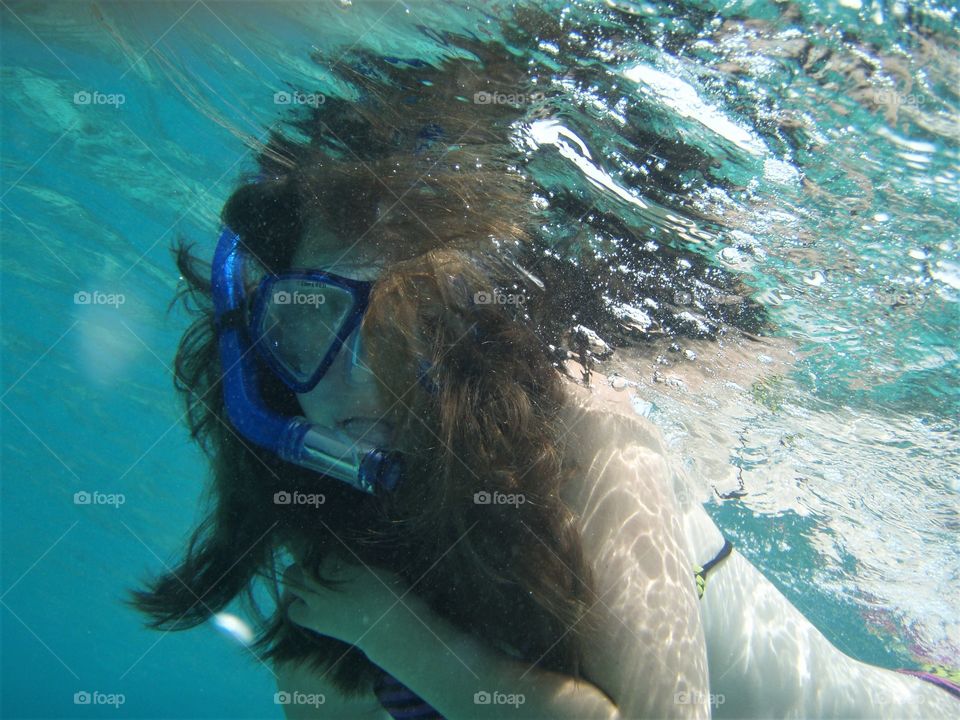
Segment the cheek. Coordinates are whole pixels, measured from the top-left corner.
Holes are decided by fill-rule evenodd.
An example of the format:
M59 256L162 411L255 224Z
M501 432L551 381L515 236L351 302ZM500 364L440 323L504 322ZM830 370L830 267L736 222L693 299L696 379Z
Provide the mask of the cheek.
M322 424L331 424L337 420L337 409L336 393L325 392L322 383L308 393L296 395L305 417L312 422Z

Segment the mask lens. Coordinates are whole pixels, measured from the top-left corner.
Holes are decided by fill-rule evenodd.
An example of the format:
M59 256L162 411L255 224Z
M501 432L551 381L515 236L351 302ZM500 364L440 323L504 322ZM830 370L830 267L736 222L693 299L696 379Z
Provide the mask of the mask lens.
M298 383L306 383L312 378L327 357L335 342L337 334L352 310L354 299L348 290L314 280L295 278L280 278L263 286L264 296L257 301L260 306L254 331L262 348Z

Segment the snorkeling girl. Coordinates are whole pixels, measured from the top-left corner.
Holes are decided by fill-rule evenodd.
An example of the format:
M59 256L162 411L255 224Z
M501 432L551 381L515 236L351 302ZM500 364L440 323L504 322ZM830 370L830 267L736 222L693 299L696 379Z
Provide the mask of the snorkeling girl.
M528 184L509 153L508 125L479 122L468 114L414 109L390 121L378 109L332 101L297 127L310 141L299 142L275 133L258 157L259 173L232 193L223 210L224 229L209 269L180 242L176 260L200 315L183 338L176 362L177 386L186 399L191 432L212 459L214 509L193 536L181 565L134 595L134 603L161 629L193 628L242 595L266 628L255 647L275 668L282 699L323 696L320 704L281 703L288 717L607 718L945 715L959 706L942 688L851 660L837 650L725 540L702 509L678 497L663 438L652 423L602 407L598 398L570 378L565 361L538 332L554 311L547 285L520 262L536 220ZM252 598L257 577L267 578L276 606L265 618Z

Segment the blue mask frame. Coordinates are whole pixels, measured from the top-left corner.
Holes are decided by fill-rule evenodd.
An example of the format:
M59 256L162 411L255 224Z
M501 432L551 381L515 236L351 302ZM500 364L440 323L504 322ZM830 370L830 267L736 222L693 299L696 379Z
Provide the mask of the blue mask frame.
M222 231L214 256L211 271L212 292L223 376L222 380L227 417L241 436L259 447L272 451L284 460L339 480L363 492L374 494L379 490L393 491L402 477L402 461L400 453L375 447L370 443L355 441L340 431L314 424L303 416L285 417L271 411L262 399L255 360L256 355L246 334L246 293L244 283L244 270L249 258L238 235L226 226ZM338 351L347 335L340 329L336 345ZM358 322L364 310L357 311L358 303L351 317L354 323ZM362 287L358 287L356 298L363 296L363 310L370 290L364 297ZM325 362L328 368L334 353L328 352ZM361 284L365 281L349 281Z

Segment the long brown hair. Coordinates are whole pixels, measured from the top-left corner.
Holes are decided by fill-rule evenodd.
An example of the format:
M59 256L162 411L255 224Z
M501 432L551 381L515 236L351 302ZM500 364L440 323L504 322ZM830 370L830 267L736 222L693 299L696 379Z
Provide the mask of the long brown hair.
M481 60L447 59L435 66L356 53L331 70L356 91L354 101L331 96L272 132L257 154L257 170L232 192L222 217L269 272L286 269L299 244L309 237L345 250L357 242L364 256L385 264L362 325L373 370L391 404L408 473L395 493L369 496L283 461L237 436L225 414L207 265L183 239L173 246L187 307L197 315L178 347L174 382L186 405L189 429L211 461L211 511L195 531L179 566L132 593L131 601L159 629L185 629L200 624L239 596L245 599L262 629L255 647L265 658L308 661L346 694L368 692L377 670L357 648L296 628L274 607L265 616L253 599L254 580L263 577L278 604L277 575L285 547L298 547L314 573L333 551L399 573L442 616L493 645L514 647L527 661L567 675L579 676L583 641L592 631L586 611L596 599L575 516L560 498L560 489L577 469L563 463L559 417L565 401L559 338L572 316L623 341L637 333L607 305L641 296L655 299L650 312L658 326L685 333L673 295L685 287L700 305L711 332L728 320L752 331L762 324L755 304L710 301L737 293L737 282L697 254L664 245L655 251L643 246L630 226L607 212L588 213L582 196L534 183L515 135L530 108L470 103L463 95L506 88L529 95L539 89L528 80L534 71L502 46L444 36ZM636 291L627 280L592 283L617 256L616 245L648 270L646 286ZM260 380L265 400L278 414L302 414L296 398L275 376L261 368ZM551 252L538 231L546 217L567 211L579 219ZM582 237L605 238L631 238L592 255L584 242L573 265L558 260ZM277 505L273 494L293 490L323 494L327 502L318 506ZM480 504L476 493L523 494L523 504ZM671 174L704 161L679 145ZM522 302L481 302L477 293L505 294Z

